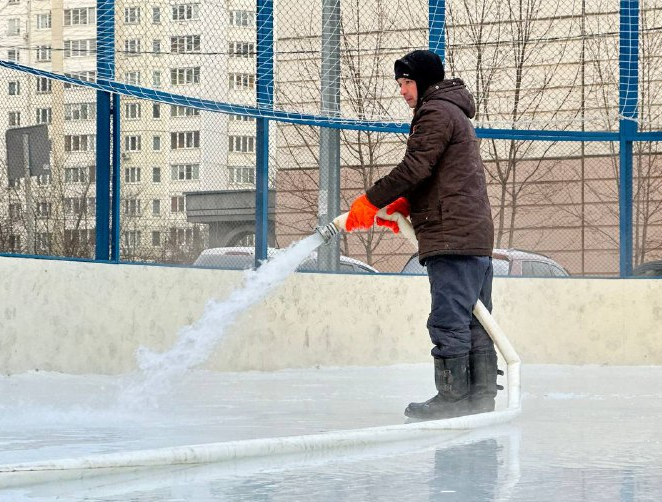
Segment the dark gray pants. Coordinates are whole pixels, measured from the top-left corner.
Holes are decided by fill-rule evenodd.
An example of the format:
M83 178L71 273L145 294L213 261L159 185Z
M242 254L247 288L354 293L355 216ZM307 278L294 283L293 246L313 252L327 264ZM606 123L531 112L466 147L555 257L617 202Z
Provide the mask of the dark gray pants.
M485 256L455 255L437 255L427 259L425 263L429 277L432 307L427 324L430 337L433 344L432 355L437 358L463 355L468 353L494 350L494 343L471 311L479 298L489 311L493 310L491 297L493 273L492 258Z

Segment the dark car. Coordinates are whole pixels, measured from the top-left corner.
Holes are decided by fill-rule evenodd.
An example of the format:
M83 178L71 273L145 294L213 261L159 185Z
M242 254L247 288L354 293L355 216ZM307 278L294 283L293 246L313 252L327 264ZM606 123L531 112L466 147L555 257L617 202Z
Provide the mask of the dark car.
M662 260L655 260L657 261L652 261L641 264L633 269L632 274L633 276L652 277L658 277L662 276Z
M570 275L562 266L553 260L543 255L515 249L494 249L492 254L493 262L494 276L515 276L538 277L566 277ZM400 272L404 274L426 275L425 267L420 264L418 258L418 254L414 254Z
M212 248L204 250L195 261L193 265L197 267L216 268L235 270L252 269L255 264L255 249L251 247L224 247L220 248ZM340 264L339 271L345 273L379 273L374 267L355 259L344 256L340 256ZM303 261L296 269L300 272L318 272L317 255L314 251L310 256ZM280 249L268 248L268 258L272 257L280 251Z

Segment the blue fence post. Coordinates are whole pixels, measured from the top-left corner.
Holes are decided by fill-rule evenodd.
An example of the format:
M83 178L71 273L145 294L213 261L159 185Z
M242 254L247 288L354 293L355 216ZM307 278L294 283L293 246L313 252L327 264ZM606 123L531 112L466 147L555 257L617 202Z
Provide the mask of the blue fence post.
M260 116L256 121L256 235L255 250L256 266L263 260L267 258L269 227L269 119ZM274 71L273 0L256 0L257 28L256 43L257 47L256 62L256 87L257 107L271 110L273 106L273 85Z
M429 0L429 49L439 55L445 63L445 21L446 17L445 12L445 0Z
M111 92L98 90L96 94L97 99L96 138L96 206L95 259L107 261L109 259L110 215L110 179L111 165L110 161L111 127ZM112 80L114 75L114 44L115 40L114 31L114 0L98 0L97 5L97 79L102 80Z
M110 247L111 251L111 260L115 262L120 262L120 186L121 182L120 157L121 144L120 125L120 94L113 94L112 101L112 110L113 122L112 137L116 139L113 141L112 158L112 187L111 210L111 222L112 226Z
M619 158L620 168L619 205L620 277L627 277L631 275L633 262L633 142L637 134L638 69L638 54L639 0L621 0L620 7L619 74L619 138L620 153Z

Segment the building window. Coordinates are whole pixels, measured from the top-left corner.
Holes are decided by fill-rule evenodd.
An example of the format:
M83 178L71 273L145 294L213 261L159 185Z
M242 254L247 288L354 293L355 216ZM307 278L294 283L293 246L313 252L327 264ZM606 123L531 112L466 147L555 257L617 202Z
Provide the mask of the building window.
M19 111L12 111L8 112L8 123L9 127L19 127L21 124L21 112Z
M159 167L153 167L152 170L152 182L155 183L160 183L161 181L161 168Z
M141 213L141 203L140 199L126 199L124 202L124 214L128 216L139 216Z
M139 119L141 116L141 103L125 103L125 119Z
M22 251L21 242L21 236L19 235L11 234L9 237L9 251L12 252L16 253Z
M64 57L67 58L94 56L96 52L96 39L87 39L83 40L64 40Z
M200 148L200 131L184 131L182 132L175 132L171 133L171 149L183 149Z
M125 24L140 24L140 7L125 7L124 12L124 20Z
M12 18L7 20L7 35L9 36L13 36L20 35L21 31L21 19L19 18Z
M45 108L36 108L36 124L52 124L52 109L49 107Z
M37 46L36 53L36 58L38 62L46 62L51 61L51 47L49 46Z
M176 68L170 70L171 74L171 85L179 85L200 84L200 67L189 67L187 68Z
M180 181L199 180L199 164L175 164L171 166L171 179L174 181Z
M230 122L231 121L255 122L255 117L242 115L230 115L229 118Z
M161 40L156 39L152 41L152 50L153 54L157 55L161 53Z
M50 253L51 251L52 234L47 232L38 232L35 237L36 237L36 251L39 253Z
M189 228L185 229L170 227L170 241L171 245L182 246L187 245L191 243L193 239L193 230Z
M37 86L36 92L39 94L46 94L52 92L52 81L45 77L38 77L36 82Z
M170 105L170 117L183 117L200 116L200 110L195 108L185 106L177 105Z
M20 95L20 81L9 81L8 84L8 93L10 96L13 95Z
M161 107L159 103L153 103L152 106L152 118L155 119L160 119L161 117Z
M65 121L74 121L93 120L96 116L96 108L94 103L72 103L64 105L64 117Z
M125 73L125 77L124 80L126 84L133 85L140 85L141 76L140 71L130 71Z
M136 248L140 247L141 243L141 231L137 231L124 231L124 243L126 247L131 248Z
M88 167L74 167L72 168L65 168L65 183L71 183L88 182Z
M229 57L236 57L249 58L255 56L255 44L251 42L239 42L235 41L230 43L229 41L228 52Z
M153 151L161 151L161 136L155 135L152 138L152 147Z
M90 7L88 8L81 8L65 9L64 14L64 26L71 26L95 24L96 20L96 8Z
M255 140L254 136L250 136L242 135L239 136L235 135L231 135L229 138L229 152L251 153L255 151Z
M161 232L157 231L152 231L151 236L152 234L152 246L153 246L157 247L161 245Z
M189 4L181 4L172 6L172 21L182 21L199 20L199 3L191 3Z
M141 39L129 39L124 41L124 51L127 56L134 56L138 55L141 51Z
M64 199L64 210L67 215L74 215L76 216L87 213L88 209L87 203L87 199L84 197L68 197Z
M229 90L250 90L254 89L255 85L255 77L253 74L237 73L230 73L229 78Z
M41 30L50 29L51 27L52 17L50 12L46 13L37 14L36 19L36 29Z
M161 22L161 11L160 7L152 7L152 23L155 24L160 24Z
M39 201L36 205L36 216L42 218L46 218L50 216L52 211L52 203L45 201Z
M16 62L16 63L20 62L20 51L17 49L8 49L7 54L7 58L9 61Z
M95 147L96 135L65 135L65 152L84 152L88 151L90 152L95 151Z
M255 14L253 11L243 10L230 10L230 25L238 27L255 27Z
M22 207L21 203L10 203L8 206L8 210L9 218L12 219L20 219L22 214Z
M137 167L132 167L128 168L125 168L125 183L139 183L141 180L141 168Z
M246 184L255 185L255 167L229 167L229 180L231 184Z
M135 152L141 150L141 135L129 135L125 137L125 151L130 152Z
M81 71L79 72L65 72L65 77L72 78L88 82L92 82L96 81L96 71ZM69 82L64 82L64 88L67 89L76 88L80 89L82 86Z
M153 216L160 216L161 213L160 204L161 201L159 199L155 199L153 200L152 201L152 212Z
M185 212L185 197L181 196L175 196L171 197L171 211L172 213L176 213Z
M157 88L161 87L161 71L156 70L152 72L152 83L153 87Z
M95 171L95 166L87 166L85 167L79 167L65 168L65 183L78 183L90 181L91 182L96 182Z
M170 37L171 53L176 54L199 53L201 49L201 39L200 35L184 35L182 36L176 36Z
M36 177L37 183L40 186L47 186L51 184L51 177L50 173L46 174L42 174Z
M65 242L68 246L90 246L95 244L96 237L95 233L95 229L79 229L75 230L65 230L64 236Z

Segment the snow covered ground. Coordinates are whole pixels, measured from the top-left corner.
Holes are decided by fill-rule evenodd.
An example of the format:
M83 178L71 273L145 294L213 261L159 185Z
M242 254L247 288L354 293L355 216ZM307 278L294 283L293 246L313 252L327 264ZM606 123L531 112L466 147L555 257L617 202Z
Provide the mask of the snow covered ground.
M658 501L662 492L662 367L616 367L533 365L522 365L522 414L509 424L473 430L431 434L420 440L239 460L205 465L156 468L77 480L0 488L0 501L227 501L401 501ZM304 435L405 423L402 412L408 401L429 399L433 392L432 364L361 368L330 368L238 373L189 372L155 403L126 403L121 397L133 377L79 376L37 372L0 378L0 465L167 447L261 438ZM505 406L505 396L500 396L499 407Z

